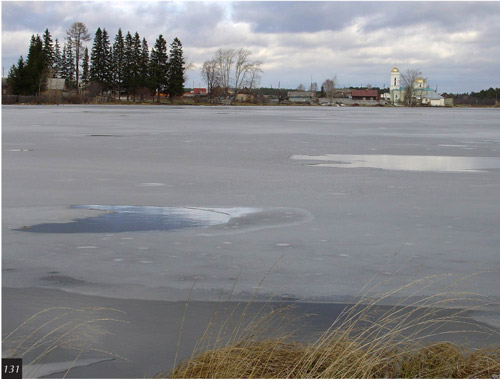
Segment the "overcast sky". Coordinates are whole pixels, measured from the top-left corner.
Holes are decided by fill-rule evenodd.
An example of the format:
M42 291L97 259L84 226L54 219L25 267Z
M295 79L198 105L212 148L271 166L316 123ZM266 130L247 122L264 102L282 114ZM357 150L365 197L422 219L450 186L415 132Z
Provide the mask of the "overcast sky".
M311 79L319 85L326 79L336 74L341 86L388 85L390 71L395 64L403 71L409 68L421 70L432 88L438 87L438 92L466 92L500 86L500 2L294 2L290 1L270 2L186 2L120 2L116 1L34 2L2 1L2 64L6 75L10 67L21 55L26 56L31 34L42 34L47 27L53 36L63 42L66 30L73 22L80 21L86 24L92 37L98 27L105 28L113 41L117 30L136 32L146 38L151 49L159 33L163 34L169 44L176 36L183 42L185 56L195 67L188 72L187 86L204 86L198 70L204 61L211 58L218 48L246 48L252 52L252 58L263 61L262 86L296 88L300 83L309 86Z

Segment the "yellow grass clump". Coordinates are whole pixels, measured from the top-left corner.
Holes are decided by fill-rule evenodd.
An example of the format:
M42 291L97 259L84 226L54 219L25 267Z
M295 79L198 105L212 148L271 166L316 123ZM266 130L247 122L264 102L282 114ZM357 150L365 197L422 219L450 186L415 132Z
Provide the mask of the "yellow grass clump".
M441 377L464 378L489 378L500 373L500 350L484 349L473 352L450 343L435 343L421 348L412 353L388 351L374 355L352 345L352 341L341 341L331 348L324 347L316 350L305 344L270 339L248 343L241 343L203 353L195 358L179 365L171 373L159 374L156 378L166 377L173 378L347 378L410 377L420 378Z
M472 350L466 347L449 341L447 336L451 333L479 333L485 336L498 335L498 331L487 326L475 323L467 316L468 312L491 303L489 299L466 292L452 292L450 286L431 296L416 296L422 288L430 285L431 278L423 278L399 289L371 297L363 296L357 304L348 306L324 333L312 343L295 343L284 325L291 320L282 316L287 314L286 310L274 310L267 314L261 311L246 322L248 304L234 322L235 314L234 308L217 330L215 322L211 322L191 356L175 366L171 371L159 373L155 378L376 378L382 377L397 378L435 378L439 377L468 378L490 378L500 374L500 347L488 347ZM408 296L394 306L382 306L384 299L392 298L402 291ZM419 290L409 291L414 285L420 285ZM408 299L418 299L408 304Z

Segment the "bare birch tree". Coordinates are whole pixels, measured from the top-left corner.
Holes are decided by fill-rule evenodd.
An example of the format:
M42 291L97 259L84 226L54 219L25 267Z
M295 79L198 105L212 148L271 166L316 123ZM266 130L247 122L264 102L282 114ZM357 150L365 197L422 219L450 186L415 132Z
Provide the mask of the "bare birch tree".
M335 93L335 89L337 84L337 77L335 74L332 79L328 79L323 82L322 86L326 95L329 99L329 103L332 104Z
M81 59L83 46L83 42L90 41L90 35L86 26L81 22L74 22L66 32L67 36L68 47L74 52L75 65L76 75L76 86L78 92L79 90L79 63Z
M254 82L256 78L262 71L260 67L262 63L261 61L250 61L248 57L252 54L249 50L243 49L239 49L235 55L236 59L235 66L234 85L234 89L235 97L238 92L243 86L253 86Z
M207 84L209 91L215 87L215 85L220 85L225 91L231 87L234 91L234 96L236 96L239 90L245 86L252 88L259 82L262 71L261 67L262 62L257 60L252 62L249 57L252 53L248 50L242 48L238 50L232 49L219 49L215 54L213 59L204 63L201 72Z
M254 65L249 69L248 80L248 87L250 90L258 85L259 85L261 77L262 69L260 68L261 64L261 62L260 61L256 61Z
M219 49L216 53L214 59L216 63L216 67L217 73L219 79L219 83L224 90L230 87L231 75L232 66L234 62L235 55L236 53L234 49Z
M416 100L414 84L415 82L422 74L419 70L412 69L408 69L406 72L401 74L401 83L404 87L404 104L408 106L412 106L416 105Z
M212 90L219 84L219 80L217 70L217 63L214 59L207 61L205 61L201 69L201 73L203 78L207 85L208 94L211 98L212 95Z

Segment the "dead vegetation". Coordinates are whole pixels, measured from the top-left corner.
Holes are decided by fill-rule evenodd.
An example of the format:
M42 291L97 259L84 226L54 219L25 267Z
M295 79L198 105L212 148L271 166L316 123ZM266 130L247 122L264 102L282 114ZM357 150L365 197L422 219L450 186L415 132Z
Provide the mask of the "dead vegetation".
M221 325L211 322L191 356L175 366L172 371L160 373L155 378L361 378L396 377L415 378L419 377L488 378L500 374L500 348L496 346L471 349L453 342L453 334L477 333L486 335L499 334L497 330L475 323L467 316L468 311L483 307L489 300L474 294L463 292L451 292L449 286L442 292L408 303L409 296L393 307L380 307L381 303L390 296L403 292L407 294L410 288L420 287L408 295L414 295L437 277L416 281L405 287L373 297L363 296L357 304L347 307L325 332L312 343L299 343L294 341L286 326L290 324L287 309L272 310L269 314L264 311L245 322L247 307L237 317L234 310L224 317L224 321ZM464 308L464 301L469 305Z

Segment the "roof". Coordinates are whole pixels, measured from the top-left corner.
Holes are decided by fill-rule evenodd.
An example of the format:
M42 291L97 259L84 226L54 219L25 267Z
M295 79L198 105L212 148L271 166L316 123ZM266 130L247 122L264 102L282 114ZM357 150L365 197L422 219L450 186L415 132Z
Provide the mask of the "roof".
M242 89L238 92L238 94L242 94L253 95L251 91L246 87Z
M395 67L390 71L393 72L399 72L399 69L396 67Z
M196 94L206 94L207 90L206 88L193 88L193 93Z
M438 100L443 98L443 97L439 95L436 91L432 90L428 91L426 91L426 93L422 95L424 97L431 100Z
M376 97L379 95L378 90L373 89L359 90L353 89L351 94L352 94L353 97Z
M308 98L313 97L313 93L309 91L289 91L288 93L288 97L306 97Z

